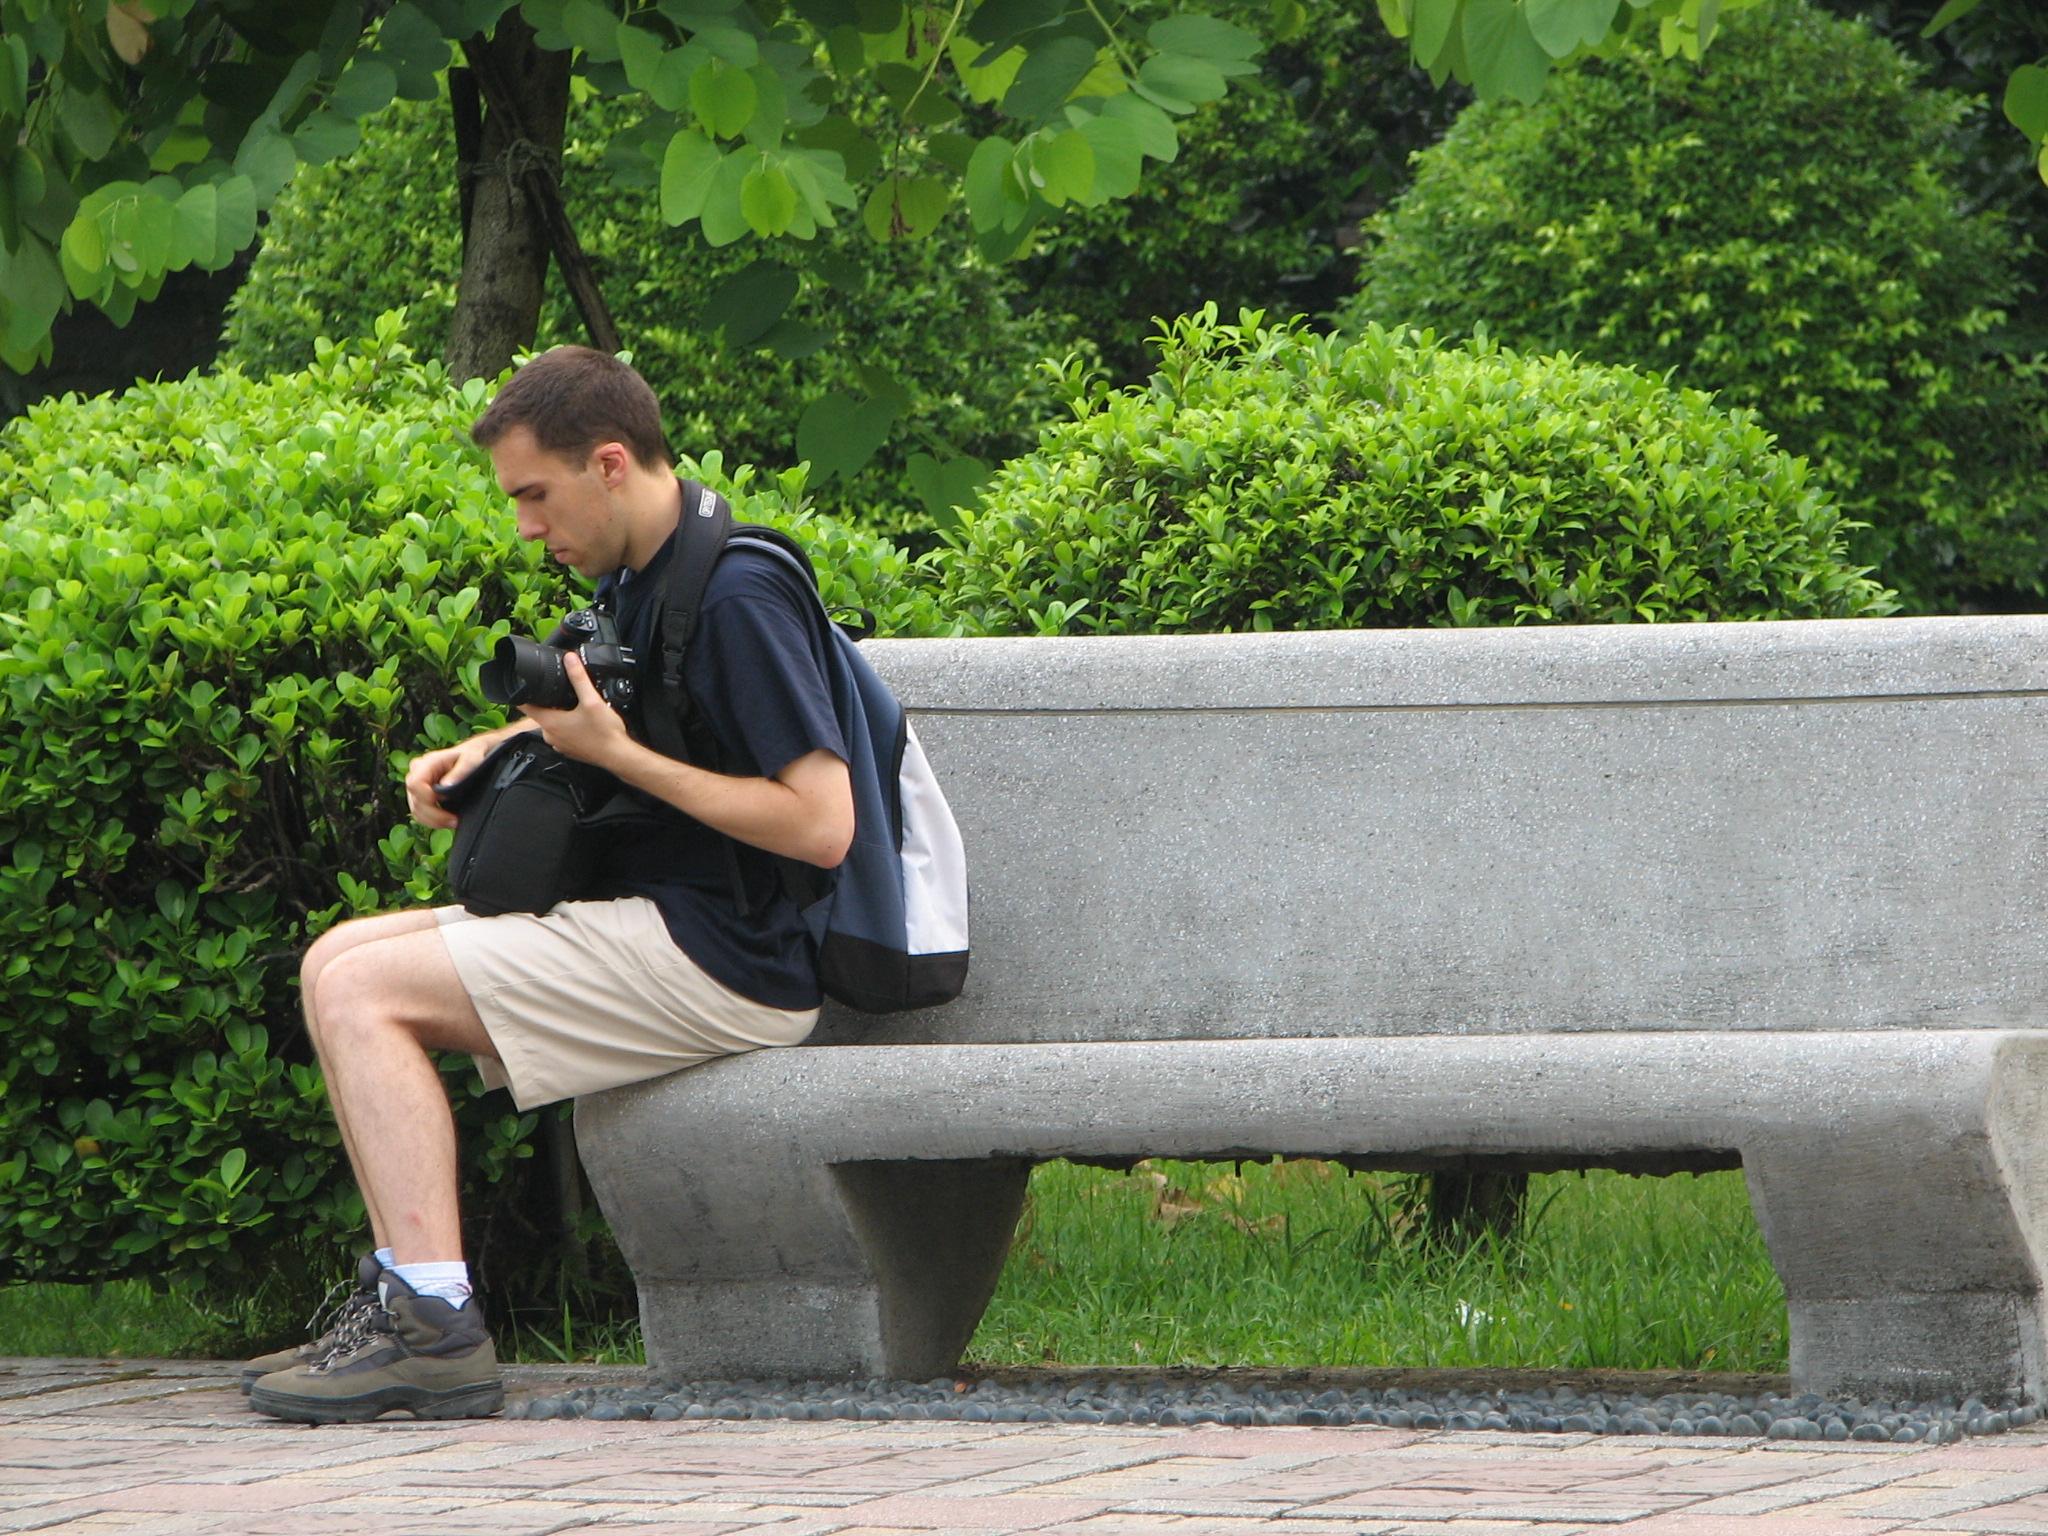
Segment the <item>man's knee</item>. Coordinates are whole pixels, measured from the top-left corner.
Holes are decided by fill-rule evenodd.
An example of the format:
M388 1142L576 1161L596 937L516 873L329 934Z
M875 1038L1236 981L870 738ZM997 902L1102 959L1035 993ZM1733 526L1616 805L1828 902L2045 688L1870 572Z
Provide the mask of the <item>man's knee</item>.
M432 925L438 921L432 909L415 909L406 911L346 919L326 930L308 946L302 957L300 969L302 1007L310 1027L317 1029L321 977L340 956L396 935Z

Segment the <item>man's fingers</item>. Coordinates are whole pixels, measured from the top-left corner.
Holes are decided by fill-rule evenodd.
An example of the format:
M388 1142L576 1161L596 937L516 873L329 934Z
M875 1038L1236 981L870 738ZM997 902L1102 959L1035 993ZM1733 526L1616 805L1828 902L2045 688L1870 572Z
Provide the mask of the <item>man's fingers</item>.
M565 658L565 671L578 698L580 706L602 702L579 656L571 651Z

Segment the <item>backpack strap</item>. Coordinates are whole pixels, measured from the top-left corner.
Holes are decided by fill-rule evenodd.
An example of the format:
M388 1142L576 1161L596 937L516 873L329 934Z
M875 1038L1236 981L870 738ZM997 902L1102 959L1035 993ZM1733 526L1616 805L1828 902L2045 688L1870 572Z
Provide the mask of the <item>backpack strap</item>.
M695 715L685 684L685 661L701 614L706 586L732 530L731 508L722 496L697 482L679 481L683 500L677 550L669 566L659 634L661 698L642 714L651 746L666 755L688 762Z

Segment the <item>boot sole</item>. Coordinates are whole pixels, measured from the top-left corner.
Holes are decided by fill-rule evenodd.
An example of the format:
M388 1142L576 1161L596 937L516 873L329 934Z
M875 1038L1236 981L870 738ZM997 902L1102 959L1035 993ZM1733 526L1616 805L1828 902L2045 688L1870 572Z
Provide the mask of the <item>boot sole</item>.
M280 1393L253 1386L248 1394L251 1409L289 1421L311 1424L367 1422L393 1411L406 1410L420 1419L482 1418L497 1413L505 1403L502 1381L439 1390L396 1384L351 1397L327 1398Z

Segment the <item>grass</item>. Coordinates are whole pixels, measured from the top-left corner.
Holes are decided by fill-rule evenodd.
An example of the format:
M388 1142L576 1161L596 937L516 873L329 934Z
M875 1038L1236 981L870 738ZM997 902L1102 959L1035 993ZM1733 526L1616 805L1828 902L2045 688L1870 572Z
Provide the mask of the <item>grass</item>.
M1532 1181L1529 1224L1518 1239L1446 1254L1419 1240L1412 1181L1308 1162L1226 1165L1151 1162L1125 1174L1055 1163L1039 1167L1005 1275L967 1352L970 1364L1517 1366L1544 1369L1783 1370L1786 1345L1785 1307L1738 1173L1648 1180L1603 1173L1540 1176ZM233 1322L128 1281L103 1287L21 1286L0 1290L0 1355L184 1356L235 1353ZM634 1327L580 1328L566 1316L548 1327L523 1326L500 1343L511 1360L634 1363L643 1357Z
M1153 1162L1123 1175L1053 1163L1036 1170L1027 1213L1002 1281L970 1348L970 1359L989 1366L1056 1361L1102 1365L1279 1365L1784 1370L1786 1306L1738 1173L1647 1180L1606 1173L1546 1175L1532 1180L1528 1229L1512 1243L1485 1241L1458 1254L1433 1249L1420 1238L1410 1180L1310 1162L1223 1165Z

